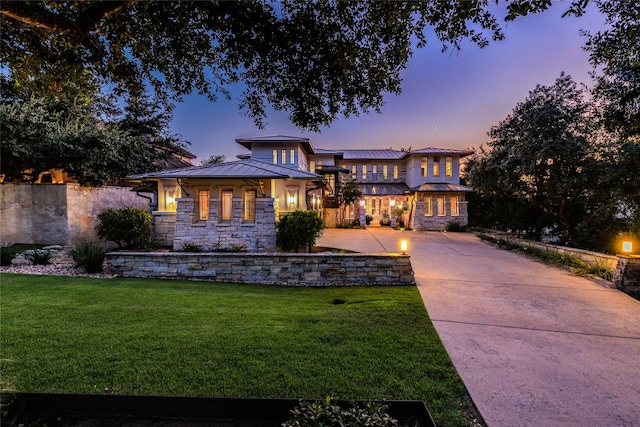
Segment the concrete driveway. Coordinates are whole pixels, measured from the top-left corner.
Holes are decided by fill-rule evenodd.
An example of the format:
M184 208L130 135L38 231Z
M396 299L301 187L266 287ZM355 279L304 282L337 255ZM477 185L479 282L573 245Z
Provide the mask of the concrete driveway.
M524 256L492 247L469 233L448 233L401 231L372 227L365 230L327 229L317 245L348 249L362 252L399 251L399 239L407 239L417 285L432 321L481 414L490 427L526 426L640 426L640 302L616 290L607 289L588 279L574 276L565 270L533 261Z

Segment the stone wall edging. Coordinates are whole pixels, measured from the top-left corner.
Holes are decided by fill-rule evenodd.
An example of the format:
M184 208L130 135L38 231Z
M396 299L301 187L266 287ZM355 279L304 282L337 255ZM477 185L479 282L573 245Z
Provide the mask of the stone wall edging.
M305 253L232 253L206 252L194 253L184 252L111 252L106 255L106 271L120 277L179 279L292 286L324 287L329 286L415 285L415 279L409 255L395 254L346 254L324 253L311 254Z

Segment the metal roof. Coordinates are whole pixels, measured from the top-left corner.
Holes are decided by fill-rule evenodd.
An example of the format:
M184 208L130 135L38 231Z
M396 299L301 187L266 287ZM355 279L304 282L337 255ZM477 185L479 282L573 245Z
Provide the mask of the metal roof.
M309 154L315 154L316 151L311 142L309 138L298 137L283 135L273 135L269 136L263 136L244 138L239 138L235 140L237 143L250 150L252 149L252 143L273 143L290 142L299 143L305 150Z
M409 189L407 185L403 183L376 183L364 184L360 183L359 186L361 190L363 195L368 196L375 196L398 195L402 195L406 193Z
M473 188L466 186L454 184L442 183L426 183L419 186L411 188L409 191L410 193L421 192L474 192Z
M337 152L342 154L344 160L354 160L358 159L375 160L398 160L404 158L408 153L403 151L397 150L386 149L378 150L373 149L371 150L336 150Z
M461 157L469 156L475 152L472 150L466 150L452 149L440 148L429 147L410 151L410 154L433 154L448 155L446 154L458 155Z
M149 179L153 178L157 179L168 178L194 178L241 179L245 178L280 179L323 180L322 176L297 169L269 163L254 159L245 159L236 161L203 166L197 166L166 171L154 172L130 176L129 179Z

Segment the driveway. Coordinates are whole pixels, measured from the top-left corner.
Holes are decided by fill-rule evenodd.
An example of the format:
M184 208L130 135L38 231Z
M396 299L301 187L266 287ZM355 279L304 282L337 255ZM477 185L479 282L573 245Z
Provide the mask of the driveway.
M364 230L327 229L317 245L342 248L362 252L399 251L399 239L407 239L417 285L432 321L481 414L490 427L525 426L640 426L640 302L617 290L607 289L588 279L577 277L562 269L545 265L518 254L494 248L468 233L413 232L371 227Z

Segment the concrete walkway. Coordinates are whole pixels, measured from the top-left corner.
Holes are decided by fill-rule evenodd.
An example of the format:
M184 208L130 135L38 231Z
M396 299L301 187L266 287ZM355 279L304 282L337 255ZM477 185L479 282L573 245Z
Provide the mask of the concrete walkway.
M619 291L605 288L588 279L577 277L562 269L545 265L518 254L494 248L468 233L413 232L371 227L364 230L327 229L316 244L362 252L399 251L399 239L407 239L418 288L432 321L481 414L490 427L525 426L640 426L640 302Z

